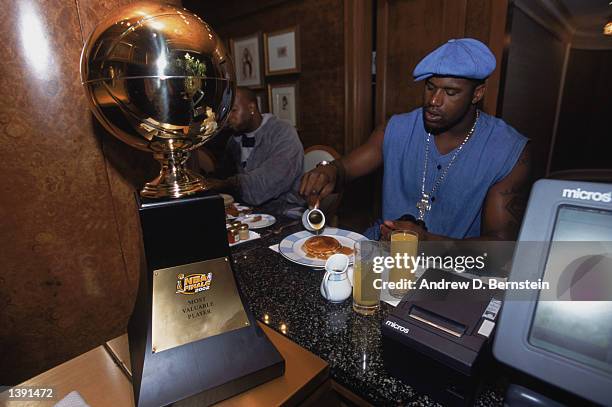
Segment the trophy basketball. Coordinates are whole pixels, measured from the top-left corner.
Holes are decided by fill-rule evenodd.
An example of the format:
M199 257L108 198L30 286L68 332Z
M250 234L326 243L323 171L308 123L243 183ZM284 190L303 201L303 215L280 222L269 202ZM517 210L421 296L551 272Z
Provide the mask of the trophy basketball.
M109 15L95 29L85 44L81 57L81 79L93 113L109 132L132 147L152 153L161 165L160 175L145 185L137 198L147 266L141 273L137 299L128 327L134 399L137 406L180 405L209 405L284 374L284 360L258 326L237 286L230 263L223 201L218 195L208 192L207 180L184 167L190 152L211 139L225 123L231 110L235 91L234 68L221 40L206 22L187 10L155 3L134 3Z

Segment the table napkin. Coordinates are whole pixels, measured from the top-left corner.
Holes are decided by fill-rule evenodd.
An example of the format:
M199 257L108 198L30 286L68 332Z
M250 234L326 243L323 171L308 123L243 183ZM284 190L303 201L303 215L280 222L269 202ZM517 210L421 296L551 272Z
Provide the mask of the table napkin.
M72 391L57 403L53 407L90 407L81 396L77 391Z

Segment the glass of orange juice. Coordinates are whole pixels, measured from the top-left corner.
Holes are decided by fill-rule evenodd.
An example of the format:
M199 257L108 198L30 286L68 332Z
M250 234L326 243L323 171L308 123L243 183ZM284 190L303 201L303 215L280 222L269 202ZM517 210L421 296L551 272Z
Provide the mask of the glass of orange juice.
M355 243L354 250L355 259L354 264L353 291L353 310L358 313L364 315L373 315L380 306L380 289L376 289L375 279L380 278L380 274L377 274L374 270L374 258L383 254L380 243L376 241L364 240Z
M389 289L389 293L396 298L402 298L408 292L407 281L416 280L416 276L412 259L416 258L418 250L418 234L414 232L406 230L396 230L391 232L390 241L390 254L394 259L401 258L400 264L394 264L389 271L389 281L397 284L401 282L405 283L403 288L399 288Z

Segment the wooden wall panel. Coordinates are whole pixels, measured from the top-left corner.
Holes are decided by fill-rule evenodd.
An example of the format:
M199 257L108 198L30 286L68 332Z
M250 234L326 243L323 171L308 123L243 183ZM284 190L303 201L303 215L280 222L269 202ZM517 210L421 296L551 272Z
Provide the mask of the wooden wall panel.
M0 215L3 223L0 238L0 328L0 384L17 383L94 347L124 332L132 307L141 258L139 225L133 197L134 190L156 171L157 166L149 156L132 150L107 134L90 113L79 76L79 58L84 41L94 27L109 11L126 4L130 0L80 0L69 2L58 0L6 2L0 13L3 58L0 62L0 83L4 92L0 102L0 159L5 177L0 196Z
M0 11L3 59L0 63L0 76L5 93L0 100L0 160L3 164L4 180L0 197L2 228L0 239L2 271L0 275L0 383L8 384L17 382L98 345L105 339L121 333L131 305L127 294L125 270L106 170L106 165L99 140L92 131L92 121L79 79L79 59L83 43L76 4L59 0L7 2Z
M248 35L258 31L267 32L283 29L295 25L300 25L301 74L266 76L266 83L299 82L299 93L298 102L300 127L298 132L305 148L317 144L330 145L341 153L344 151L345 130L344 125L345 96L344 77L344 2L339 0L266 1L254 8L251 1L235 0L225 3L205 3L192 0L182 2L185 6L199 14L205 19L207 15L211 15L213 27L220 36L226 39Z
M610 137L612 126L612 121L610 96L612 92L612 50L585 50L571 49L566 76L556 141L553 152L552 171L574 169L612 169L612 162L610 155Z
M497 109L502 77L504 69L504 53L507 52L506 30L507 26L508 0L470 0L468 3L466 23L465 32L465 36L477 39L488 45L492 51L496 58L497 68L487 80L487 90L482 105L482 109L489 114L496 115L500 114Z
M492 10L495 5L489 0L469 0L467 6L466 15L470 15L470 18L465 19L465 27L464 32L465 36L477 39L485 43L488 43L492 24L491 17ZM505 1L496 0L497 3L505 3ZM507 8L507 5L502 4L502 8Z
M484 110L491 114L496 114L497 87L499 86L499 66L502 60L503 46L503 28L507 6L507 1L473 0L379 0L378 4L377 19L377 83L376 106L376 124L382 123L394 114L410 111L422 105L423 82L414 83L412 76L413 69L423 57L451 38L472 37L480 40L491 47L498 61L498 69L487 82L492 95L485 95Z
M377 109L376 124L383 122L394 114L410 111L422 104L423 82L413 82L412 71L420 59L436 47L444 42L445 38L442 29L444 20L443 5L443 0L425 1L414 1L390 0L379 2L379 20L377 34L377 93L384 93L384 97L377 98ZM386 18L386 23L380 20ZM386 5L386 9L380 10Z
M564 41L523 12L520 8L514 7L511 25L511 44L509 50L503 95L502 118L520 132L531 139L534 162L534 177L539 178L545 175L553 131L566 47Z
M348 152L361 145L367 140L373 128L373 91L372 82L373 18L373 0L368 0L345 2L344 13L344 48L345 56L344 60L345 92L345 132L344 149Z

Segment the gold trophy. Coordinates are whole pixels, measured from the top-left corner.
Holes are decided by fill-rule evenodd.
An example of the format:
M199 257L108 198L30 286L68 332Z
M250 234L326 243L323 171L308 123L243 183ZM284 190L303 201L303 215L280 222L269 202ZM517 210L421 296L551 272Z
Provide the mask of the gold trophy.
M98 119L112 134L133 147L151 152L161 164L160 176L146 184L137 200L147 267L141 273L136 301L128 326L131 370L135 405L139 407L166 405L209 405L279 376L284 373L284 360L261 330L240 293L231 265L223 201L218 195L207 192L207 181L184 167L190 152L212 138L228 119L235 92L234 69L221 40L203 20L186 10L154 3L135 3L117 11L99 24L85 44L81 59L81 78L92 109ZM249 353L244 352L245 343L249 345Z
M235 92L234 68L221 40L206 22L196 15L186 10L155 3L136 3L109 16L97 26L84 46L81 57L81 79L93 112L109 132L131 146L152 153L162 166L159 176L146 184L140 195L148 198L181 197L208 189L206 179L184 167L192 149L197 148L212 138L224 124L229 115Z

